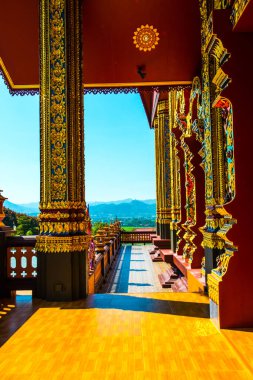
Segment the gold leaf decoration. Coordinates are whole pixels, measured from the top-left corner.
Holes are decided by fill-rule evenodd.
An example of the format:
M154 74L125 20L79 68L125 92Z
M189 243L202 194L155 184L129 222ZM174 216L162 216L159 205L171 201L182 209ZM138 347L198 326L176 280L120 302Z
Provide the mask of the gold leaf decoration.
M155 28L151 25L151 26L147 24L145 26L141 24L141 27L138 27L134 34L133 38L133 42L137 49L138 49L145 52L150 51L155 48L158 43L159 39L160 41L159 34Z

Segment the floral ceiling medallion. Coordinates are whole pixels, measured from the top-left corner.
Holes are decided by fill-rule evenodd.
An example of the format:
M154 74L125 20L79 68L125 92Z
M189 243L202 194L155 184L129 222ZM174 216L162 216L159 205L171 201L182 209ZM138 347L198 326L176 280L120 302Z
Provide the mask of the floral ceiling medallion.
M159 39L160 41L159 34L155 28L151 25L151 26L147 24L145 25L146 26L142 25L134 32L133 41L133 42L138 49L145 52L150 51L155 48L158 43Z

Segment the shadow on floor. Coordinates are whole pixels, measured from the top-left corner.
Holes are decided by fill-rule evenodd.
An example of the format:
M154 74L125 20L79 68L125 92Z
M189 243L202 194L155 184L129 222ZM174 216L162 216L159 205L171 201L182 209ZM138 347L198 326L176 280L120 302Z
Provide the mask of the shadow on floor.
M209 304L202 303L184 302L168 300L160 300L152 298L138 297L131 295L101 294L89 295L86 299L69 302L50 302L34 298L30 296L17 296L16 299L9 299L5 300L5 304L15 304L16 308L11 311L8 315L1 319L0 324L1 328L0 341L0 346L4 344L36 311L40 308L60 308L64 310L79 309L90 309L94 308L105 309L114 309L143 312L166 314L191 317L205 318L209 318Z
M104 294L96 294L91 296L90 296L85 300L85 304L82 308L92 308L113 309L117 309L133 311L147 312L167 314L191 317L206 318L210 318L209 309L209 304L201 303L186 302L167 300L160 300L152 298L145 298L128 295ZM62 309L69 309L81 308L69 305L69 307L62 307Z
M131 269L128 271L133 272L147 272L147 270L145 269Z

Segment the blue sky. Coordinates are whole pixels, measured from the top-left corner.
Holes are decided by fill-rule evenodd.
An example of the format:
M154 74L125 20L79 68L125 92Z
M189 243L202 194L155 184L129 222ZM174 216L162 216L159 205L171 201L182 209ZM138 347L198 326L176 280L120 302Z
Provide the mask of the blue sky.
M123 94L113 95L85 95L85 134L86 200L91 202L117 200L128 198L139 199L146 199L155 198L154 132L150 130L140 98L138 94ZM39 200L39 96L11 96L0 75L0 188L5 196L12 202L17 203L35 202Z

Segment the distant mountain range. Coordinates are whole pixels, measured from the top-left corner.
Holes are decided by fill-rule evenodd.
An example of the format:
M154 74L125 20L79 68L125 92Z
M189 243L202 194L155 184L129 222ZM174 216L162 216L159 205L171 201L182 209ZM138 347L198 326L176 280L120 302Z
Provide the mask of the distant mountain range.
M142 200L125 199L120 201L102 202L90 202L89 205L91 219L96 220L112 219L116 217L120 219L125 218L140 218L144 217L147 218L151 218L155 217L156 211L156 202L154 199ZM15 204L6 200L4 206L18 213L22 213L27 214L33 216L37 216L39 212L38 203L34 202L26 204Z
M18 213L23 213L32 216L37 216L39 212L38 203L36 202L34 202L26 204L16 204L6 200L4 204L5 207L10 209Z
M154 218L156 214L156 204L154 199L152 203L151 200L146 201L134 200L130 200L126 202L125 201L119 202L112 202L95 204L90 204L90 215L92 220L99 220L119 218L119 219L130 218Z

